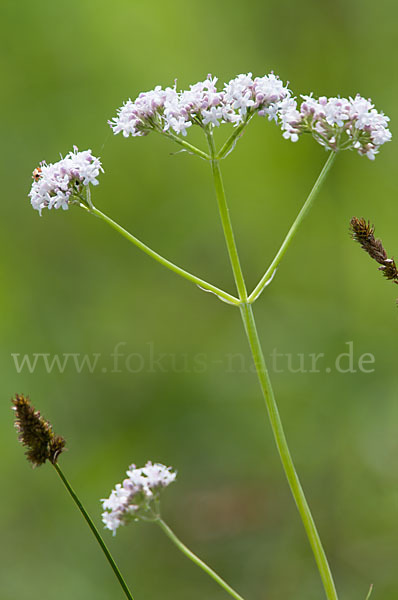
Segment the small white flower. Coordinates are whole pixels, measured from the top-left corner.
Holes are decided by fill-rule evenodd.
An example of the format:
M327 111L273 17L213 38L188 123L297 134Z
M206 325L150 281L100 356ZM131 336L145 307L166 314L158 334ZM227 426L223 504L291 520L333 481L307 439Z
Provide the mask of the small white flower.
M182 133L183 137L187 135L187 131L186 131L192 124L192 123L186 120L183 116L179 116L178 118L172 117L170 117L166 128L165 126L165 130L169 129L170 128L174 130L176 134Z
M138 519L142 517L153 519L158 517L156 504L158 500L161 489L171 484L176 478L176 472L172 471L171 467L167 467L159 463L152 464L149 460L144 467L138 468L132 464L127 471L127 477L122 484L117 484L110 494L109 498L101 500L104 511L102 515L102 520L106 528L111 530L115 536L118 527L127 523L133 519Z
M33 182L29 195L33 208L41 212L43 208L51 208L67 210L71 203L79 203L79 196L86 196L86 189L90 184L97 185L99 172L103 172L100 160L92 155L91 150L79 152L75 145L74 150L56 163L50 164L43 162L33 172Z
M291 92L275 74L271 73L260 78L256 77L254 81L253 90L255 98L255 105L259 110L259 115L264 117L267 113L270 120L275 119L278 106L279 107L281 102L291 97Z
M201 112L203 119L203 124L206 125L210 123L214 126L219 126L224 117L224 112L222 108L213 106L208 110L202 110Z
M102 513L102 520L106 528L112 531L114 536L115 534L116 536L116 530L121 524L121 522L119 518L116 513L106 511Z
M254 83L252 79L252 74L250 73L246 75L241 74L224 86L225 96L225 101L230 105L233 110L238 110L241 116L243 117L247 114L247 109L254 105L253 90Z
M152 491L157 489L161 487L167 487L171 483L175 481L176 477L176 473L171 470L170 468L158 463L153 464L149 461L141 470L142 476L147 479L147 484Z

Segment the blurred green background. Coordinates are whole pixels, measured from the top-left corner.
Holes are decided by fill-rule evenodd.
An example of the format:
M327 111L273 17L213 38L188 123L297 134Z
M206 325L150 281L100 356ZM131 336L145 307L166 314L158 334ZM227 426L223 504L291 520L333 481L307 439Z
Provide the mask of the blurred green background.
M13 431L10 398L15 392L26 393L69 443L60 463L100 527L100 498L106 497L131 462L160 461L179 469L178 482L163 495L163 516L182 538L249 600L318 600L324 596L311 552L282 472L237 311L158 266L99 221L78 210L35 213L27 199L33 169L43 158L52 163L76 144L101 156L105 170L94 196L95 204L167 257L232 293L233 285L207 164L155 136L139 139L114 137L107 124L124 100L158 84L185 87L213 73L223 82L248 71L260 76L273 69L297 93L368 95L394 121L397 115L397 3L385 0L270 2L196 4L179 1L161 2L9 2L1 3L2 153L1 369L3 385L1 409L1 600L70 600L122 598L122 593L89 531L49 465L32 472ZM265 352L289 353L298 369L298 354L325 353L320 373L292 373L285 369L271 373L290 445L332 567L341 599L364 600L371 582L375 583L374 600L395 600L398 596L397 558L398 522L396 341L398 316L395 300L398 288L382 279L375 264L348 238L348 220L354 215L370 218L390 254L398 253L396 142L385 145L374 163L351 152L340 156L315 206L272 283L254 307ZM253 288L272 258L326 159L323 149L307 138L295 144L285 141L275 125L257 117L222 168L248 287ZM220 600L227 595L182 556L154 525L138 524L105 536L137 599ZM32 372L16 370L11 353L100 353L97 370L78 374L72 365L48 375L42 363ZM341 373L324 369L349 347L353 343L355 362L364 352L375 355L374 373ZM119 373L112 373L112 353L117 343L121 352L143 356L131 358L132 373L120 363ZM243 368L227 368L230 354L242 353ZM150 367L150 353L167 355L162 368Z

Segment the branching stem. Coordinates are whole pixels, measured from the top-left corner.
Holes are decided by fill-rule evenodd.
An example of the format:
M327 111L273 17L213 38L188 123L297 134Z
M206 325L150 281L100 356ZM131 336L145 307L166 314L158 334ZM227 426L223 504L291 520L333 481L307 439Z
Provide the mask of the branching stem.
M159 254L146 245L133 235L104 213L94 207L87 209L89 213L97 216L109 225L129 241L152 258L170 270L195 284L200 287L213 293L226 302L235 305L239 305L239 300L234 296L222 290L176 265Z

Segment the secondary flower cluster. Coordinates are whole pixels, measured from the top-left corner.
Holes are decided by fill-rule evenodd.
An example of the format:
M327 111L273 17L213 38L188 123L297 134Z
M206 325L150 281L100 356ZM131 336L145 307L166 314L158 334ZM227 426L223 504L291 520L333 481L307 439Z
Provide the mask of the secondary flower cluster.
M171 468L158 463L152 464L149 460L144 467L138 468L134 465L130 466L126 473L127 477L121 484L117 484L111 493L108 499L101 500L105 512L102 515L102 520L106 528L111 530L115 536L116 530L120 525L127 524L129 521L147 517L152 519L158 517L158 509L156 505L161 489L169 485L176 480L176 473Z
M71 203L79 203L79 197L85 197L85 190L89 184L95 185L99 184L97 178L102 168L100 160L92 155L90 150L79 152L75 145L73 151L68 153L64 158L54 164L42 162L39 167L34 170L33 175L34 180L29 195L33 208L41 212L43 208L53 208L67 210Z
M159 85L153 90L141 93L134 101L130 99L117 111L117 115L109 123L115 134L122 132L125 137L146 135L153 130L166 132L170 130L177 134L187 135L187 129L194 124L218 126L222 123L232 123L236 126L243 122L255 110L261 116L267 115L270 119L275 118L279 105L282 100L290 97L290 92L280 79L272 73L263 77L252 78L252 73L246 75L242 74L233 79L220 90L216 88L217 79L209 75L206 80L190 86L189 90L177 92L176 85L163 89Z
M302 95L303 101L299 108L295 99L287 98L280 104L278 115L285 138L297 141L300 134L307 132L312 134L316 141L328 149L335 151L347 149L356 149L360 155L365 155L373 161L380 146L391 139L391 133L388 128L389 118L375 109L371 101L357 95L353 98L325 97L315 98L311 95Z

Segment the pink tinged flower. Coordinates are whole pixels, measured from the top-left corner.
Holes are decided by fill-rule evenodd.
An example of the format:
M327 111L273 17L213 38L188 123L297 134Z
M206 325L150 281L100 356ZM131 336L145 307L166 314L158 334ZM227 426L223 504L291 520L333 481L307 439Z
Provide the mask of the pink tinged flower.
M111 494L108 499L102 500L104 509L108 509L113 510L119 509L121 506L126 504L128 500L129 493L121 484L117 484L114 490L112 490Z
M233 110L238 110L241 116L245 116L249 107L254 106L253 89L254 82L253 82L251 73L246 75L242 74L231 80L228 84L225 84L224 91L225 92L224 99L226 103L230 105Z
M373 143L377 146L379 146L391 140L392 136L391 132L387 129L381 126L381 127L373 129L371 133L371 138Z
M378 152L378 150L370 148L366 153L366 155L370 160L374 160L375 158L375 156Z
M103 170L100 160L92 155L91 150L79 152L75 145L74 149L58 162L53 164L41 163L40 167L34 170L33 175L34 180L29 195L33 208L41 212L43 208L67 210L71 203L80 203L79 196L85 197L88 186L98 184L98 176Z
M160 487L167 487L171 483L175 481L176 477L176 473L172 471L170 467L165 467L164 465L157 463L153 464L149 461L140 471L141 471L143 477L147 479L147 484L152 491Z
M335 98L330 98L325 106L325 117L327 122L331 125L337 124L338 128L344 126L344 122L350 118L350 105L349 101L345 99Z
M351 119L355 121L357 128L362 129L367 122L369 113L374 107L372 103L359 95L354 98L349 98L351 106L350 115Z
M113 535L116 535L116 529L122 524L116 512L108 512L106 511L102 513L102 521L104 524L105 528L106 528L112 531Z
M166 96L166 92L158 85L154 90L140 93L134 102L129 99L122 107L117 110L117 116L108 122L115 134L122 132L124 137L135 136L141 136L146 135L153 126L152 120L161 109L163 108Z
M290 91L277 76L271 73L262 77L256 77L254 81L253 90L255 98L255 106L260 109L258 114L264 117L267 113L270 120L274 119L279 105L284 99L290 98L291 94Z
M192 122L188 121L185 120L184 116L178 116L177 118L173 117L170 118L168 124L166 124L178 134L182 133L183 137L187 135L187 128L189 128L192 124Z
M358 95L354 98L349 99L336 97L329 98L323 97L316 99L312 95L302 96L303 100L298 111L289 101L282 101L278 113L279 121L285 138L297 141L298 136L305 132L311 133L318 143L331 150L335 151L349 149L356 149L360 155L365 155L373 161L381 145L391 140L391 133L388 128L389 118L376 110L370 100L365 99Z
M152 91L141 93L134 101L129 100L117 111L117 115L108 122L115 134L121 133L126 137L147 135L152 129L165 132L172 131L178 135L187 135L187 129L193 124L216 127L223 123L233 123L235 127L245 120L249 111L257 110L260 116L268 115L268 119L276 119L279 103L285 98L290 97L290 92L274 73L253 80L251 73L239 75L224 86L223 90L216 90L217 78L210 75L204 80L189 86L189 90L177 91L176 84L163 90L159 85Z
M141 468L131 465L127 471L127 477L122 484L117 484L110 494L109 498L101 500L104 511L102 514L102 518L105 528L110 529L115 536L117 528L121 525L127 524L131 519L150 518L157 518L157 504L161 489L166 487L176 480L176 474L171 468L158 463L147 462L145 466Z
M203 120L203 125L211 124L218 127L223 119L224 115L224 111L221 107L217 108L213 106L208 110L202 110L201 112Z

